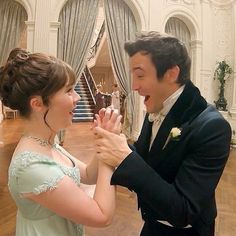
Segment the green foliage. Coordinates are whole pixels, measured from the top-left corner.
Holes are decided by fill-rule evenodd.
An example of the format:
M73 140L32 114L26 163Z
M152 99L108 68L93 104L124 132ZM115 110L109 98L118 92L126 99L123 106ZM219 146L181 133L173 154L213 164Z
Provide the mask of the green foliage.
M224 59L223 61L219 62L217 62L217 66L214 73L214 79L216 79L220 82L221 86L224 86L225 84L226 79L230 76L229 75L233 73L233 71L231 67L227 63Z

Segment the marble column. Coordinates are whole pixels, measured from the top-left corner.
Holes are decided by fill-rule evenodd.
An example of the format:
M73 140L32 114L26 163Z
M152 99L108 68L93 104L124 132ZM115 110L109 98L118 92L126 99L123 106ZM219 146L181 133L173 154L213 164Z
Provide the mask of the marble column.
M35 22L33 21L25 21L25 23L27 27L27 49L31 52L33 52L34 48L34 38L35 26Z
M211 76L212 65L213 45L212 46L213 38L213 31L214 29L213 24L213 20L212 11L209 0L203 0L202 3L202 15L201 20L203 21L202 24L202 41L203 43L202 48L201 75L201 82L200 87L202 94L206 99L207 101L212 103L211 91L210 90L211 86L210 85L212 81L213 78Z
M0 124L2 122L3 118L2 107L2 103L0 99Z
M37 0L36 3L35 25L34 41L33 50L35 52L44 52L48 53L49 51L49 27L50 17L51 5L51 1L47 0Z
M232 106L230 110L231 118L236 121L236 58L234 58L234 62L233 69L234 73L233 74L233 89L232 98L233 96L232 102ZM234 22L236 22L236 1L233 1L233 9L232 7L233 14L233 18ZM234 23L233 25L234 29L233 28L234 34L234 38L236 41L236 24ZM236 56L236 46L234 43L234 56Z
M57 52L58 38L58 29L60 26L60 22L50 22L50 27L49 44L49 53L55 56L57 56Z
M201 81L201 63L202 45L202 41L198 40L193 40L195 41L191 41L191 54L192 62L191 79L192 81L200 90L202 86Z

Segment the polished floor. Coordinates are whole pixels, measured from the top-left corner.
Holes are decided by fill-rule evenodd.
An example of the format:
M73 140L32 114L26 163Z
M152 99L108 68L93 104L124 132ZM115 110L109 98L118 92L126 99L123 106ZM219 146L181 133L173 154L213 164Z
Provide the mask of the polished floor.
M9 194L7 186L7 173L12 153L16 144L22 133L22 120L18 118L16 119L5 119L0 125L0 236L13 236L15 233L15 223L16 207ZM216 222L216 236L236 236L236 153L236 149L232 149L229 160L217 189L216 195L218 207L218 216ZM139 213L137 210L136 197L124 188L118 186L117 195L117 204L116 213L112 225L106 228L100 229L86 227L86 236L135 236L139 235L140 229L143 223ZM93 135L90 129L91 123L82 122L84 123L74 123L71 127L67 129L64 146L68 151L78 158L87 163L94 155L93 148ZM87 187L89 192L93 188Z

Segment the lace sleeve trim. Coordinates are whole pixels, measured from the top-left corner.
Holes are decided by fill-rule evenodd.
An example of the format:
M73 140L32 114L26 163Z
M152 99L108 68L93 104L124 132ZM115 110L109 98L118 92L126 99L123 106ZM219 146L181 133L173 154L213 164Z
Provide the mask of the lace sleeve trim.
M45 181L42 185L38 185L40 186L34 188L33 191L34 194L39 195L39 194L44 192L51 191L57 188L57 186L60 181L65 175L61 175L63 176L58 176L51 179L47 181Z

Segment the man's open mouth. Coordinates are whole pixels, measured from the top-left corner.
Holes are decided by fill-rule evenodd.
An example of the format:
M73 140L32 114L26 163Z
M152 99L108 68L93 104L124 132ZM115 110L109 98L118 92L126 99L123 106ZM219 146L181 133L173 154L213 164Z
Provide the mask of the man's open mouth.
M146 98L145 99L144 102L149 101L147 100L151 97L148 95L144 97Z

